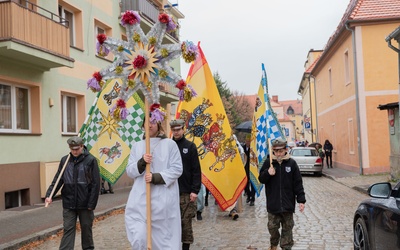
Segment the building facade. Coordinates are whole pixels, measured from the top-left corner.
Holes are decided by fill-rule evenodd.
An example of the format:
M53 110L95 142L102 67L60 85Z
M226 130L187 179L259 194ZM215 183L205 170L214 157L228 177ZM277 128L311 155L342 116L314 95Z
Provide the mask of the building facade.
M113 59L112 55L104 58L96 55L96 36L101 33L116 38L126 40L125 29L118 23L121 13L129 9L138 11L142 17L141 28L146 34L158 19L159 11L165 6L161 0L143 0L117 1L113 0L91 1L69 0L48 1L42 0L2 0L0 6L0 78L0 174L4 180L0 183L0 210L21 206L42 203L47 188L54 175L61 157L68 153L67 138L78 134L96 95L87 89L86 83L93 73L109 65ZM178 90L167 85L161 87L161 105L166 107L168 103L178 100L177 96ZM166 35L162 43L179 43L179 29L175 33ZM177 21L184 16L174 6L164 9ZM132 185L132 181L124 175L116 183L115 188ZM180 75L180 63L179 58L169 64Z
M394 102L398 100L398 94L397 55L390 50L386 44L385 37L400 24L400 2L392 0L373 1L351 0L345 13L335 32L328 41L320 58L310 73L315 81L318 130L319 139L322 144L327 138L334 146L333 156L334 166L363 174L370 174L390 172L389 155L389 137L386 114L376 109L379 104Z

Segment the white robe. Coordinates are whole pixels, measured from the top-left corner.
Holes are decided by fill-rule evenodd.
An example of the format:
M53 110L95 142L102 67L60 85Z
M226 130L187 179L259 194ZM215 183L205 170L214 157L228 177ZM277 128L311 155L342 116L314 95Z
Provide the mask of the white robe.
M150 152L152 156L151 173L160 173L166 184L151 184L151 192L152 250L174 250L181 249L181 222L179 192L178 179L181 175L183 170L181 156L176 142L170 139L150 138ZM133 144L126 170L128 177L135 179L127 202L125 213L125 221L127 237L133 249L138 250L147 249L147 227L146 223L147 219L146 212L146 183L144 179L145 171L141 174L138 173L137 163L145 153L145 140Z

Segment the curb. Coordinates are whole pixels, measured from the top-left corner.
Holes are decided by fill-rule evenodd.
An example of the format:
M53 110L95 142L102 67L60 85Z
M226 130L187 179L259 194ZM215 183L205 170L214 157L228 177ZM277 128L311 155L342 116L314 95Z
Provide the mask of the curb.
M36 241L45 240L63 230L63 226L61 223L60 225L41 231L27 236L17 240L0 245L0 249L9 250L17 250L22 247L23 247L28 244ZM99 218L103 216L106 216L117 210L124 209L126 205L122 205L120 206L114 207L108 210L104 210L95 214L94 219Z

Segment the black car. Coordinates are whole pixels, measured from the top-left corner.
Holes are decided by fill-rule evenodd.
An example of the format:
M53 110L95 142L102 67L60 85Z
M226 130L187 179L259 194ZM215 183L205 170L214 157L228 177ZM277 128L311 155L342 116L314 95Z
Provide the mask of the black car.
M367 193L372 197L361 202L358 207L355 213L353 223L354 245L354 249L370 250L379 249L400 249L400 190L399 192L400 182L392 189L392 185L388 182L386 183L377 183L370 186Z

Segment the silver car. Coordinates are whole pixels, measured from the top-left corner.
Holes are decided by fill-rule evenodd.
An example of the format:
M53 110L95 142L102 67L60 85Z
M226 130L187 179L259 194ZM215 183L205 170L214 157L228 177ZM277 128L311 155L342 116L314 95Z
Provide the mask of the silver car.
M322 160L319 156L318 151L313 147L295 147L290 150L291 158L295 160L298 165L301 172L313 173L318 176L322 176Z

